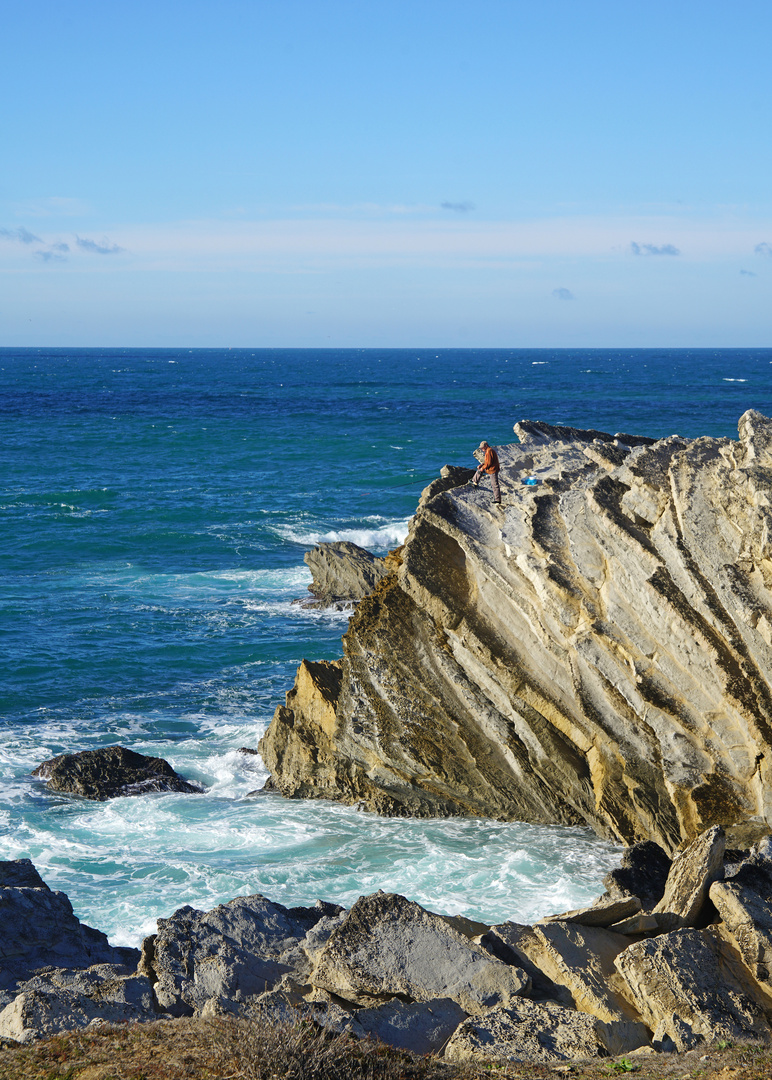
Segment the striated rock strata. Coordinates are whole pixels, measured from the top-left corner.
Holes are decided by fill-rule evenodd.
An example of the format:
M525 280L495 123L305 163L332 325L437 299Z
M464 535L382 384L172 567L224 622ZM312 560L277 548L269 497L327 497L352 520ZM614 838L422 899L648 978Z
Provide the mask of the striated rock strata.
M523 422L514 426L521 443L498 447L505 506L494 509L489 488L467 485L468 470L449 469L424 492L397 567L357 606L344 639L344 657L333 663L304 662L284 706L279 707L260 748L275 785L286 796L326 797L364 805L383 813L411 815L474 815L548 823L587 824L602 835L629 843L652 839L670 854L711 825L756 822L762 832L772 818L772 512L772 421L751 410L739 421L739 440L671 437L657 440ZM539 479L535 487L522 484L525 475Z

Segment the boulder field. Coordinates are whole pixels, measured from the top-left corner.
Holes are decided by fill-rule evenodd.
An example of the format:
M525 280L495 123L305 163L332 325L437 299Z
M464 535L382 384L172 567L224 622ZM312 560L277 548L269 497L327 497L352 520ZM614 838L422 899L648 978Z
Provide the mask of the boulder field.
M508 820L588 825L605 837L629 844L651 839L670 855L715 824L767 832L772 819L772 421L751 410L739 420L739 438L652 438L573 429L526 421L514 425L520 443L498 447L504 506L493 506L489 481L470 485L471 470L446 466L423 493L404 547L392 554L381 581L357 604L343 640L344 657L334 662L303 661L260 746L274 786L288 797L326 797L401 816L472 815Z
M390 1045L459 1062L556 1062L691 1049L722 1040L772 1044L772 839L766 838L745 851L726 850L724 831L715 825L671 859L651 841L626 849L622 866L604 879L607 890L591 907L547 917L530 926L507 923L489 926L431 912L398 894L363 895L350 909L319 901L312 907L287 908L260 895L240 896L207 912L183 906L145 940L141 951L111 947L102 933L79 924L64 893L50 891L28 859L0 864L0 1038L23 1042L91 1024L230 1015L295 1016L331 1031L376 1037Z

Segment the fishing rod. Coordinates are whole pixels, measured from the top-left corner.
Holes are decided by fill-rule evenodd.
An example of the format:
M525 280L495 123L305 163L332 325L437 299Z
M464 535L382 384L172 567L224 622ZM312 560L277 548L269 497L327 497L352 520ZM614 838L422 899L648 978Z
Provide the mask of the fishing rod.
M426 479L415 478L396 484L378 488L375 493L396 490L404 487L419 484L426 486L434 480L440 478L438 474L434 474ZM360 497L373 494L372 490L360 493Z

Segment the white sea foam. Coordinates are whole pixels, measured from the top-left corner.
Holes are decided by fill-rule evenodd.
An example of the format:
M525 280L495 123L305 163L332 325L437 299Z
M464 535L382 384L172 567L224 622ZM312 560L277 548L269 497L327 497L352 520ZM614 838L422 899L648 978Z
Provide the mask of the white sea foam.
M121 566L108 565L101 568L93 568L73 579L77 584L118 589L148 598L155 596L159 598L197 595L204 599L216 594L268 593L272 596L295 594L312 580L312 575L304 564L288 568L215 570L184 573L150 572L129 563Z
M306 547L311 547L321 543L341 541L348 541L372 551L386 551L403 543L407 536L409 524L409 518L404 520L375 524L371 527L362 526L327 530L303 530L294 525L278 526L276 530L283 538Z
M385 818L322 801L287 801L274 794L246 797L260 787L268 775L258 755L239 753L233 745L254 745L262 729L245 719L220 723L211 717L200 727L203 738L186 740L164 753L182 773L208 782L206 795L158 794L93 803L48 796L54 814L27 817L25 828L0 839L0 858L31 857L50 886L67 891L80 918L105 931L114 943L137 945L159 916L167 916L184 902L205 910L238 895L260 892L284 904L306 904L320 897L349 905L360 895L378 889L400 892L434 910L495 922L510 919L525 921L586 902L601 891L601 876L618 861L618 849L583 830L458 819L421 821Z

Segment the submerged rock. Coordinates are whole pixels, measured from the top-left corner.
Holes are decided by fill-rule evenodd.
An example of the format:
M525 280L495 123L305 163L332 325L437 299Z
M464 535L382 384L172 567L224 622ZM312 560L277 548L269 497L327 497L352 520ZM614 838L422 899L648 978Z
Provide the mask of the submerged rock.
M523 422L515 426L521 444L498 447L505 508L496 513L488 492L466 484L458 473L439 478L425 490L398 565L355 607L334 685L300 681L277 712L260 746L263 757L282 794L331 797L388 813L414 815L462 814L550 823L587 824L604 836L630 843L652 839L670 855L711 825L772 821L772 421L751 410L739 420L739 440L671 437L659 440ZM324 712L324 739L318 741L320 712ZM523 476L536 476L537 486L522 485Z
M42 763L31 774L46 781L49 790L79 795L98 801L120 796L130 796L156 792L202 793L203 789L201 785L185 780L164 759L145 756L119 745L93 750L59 755Z

